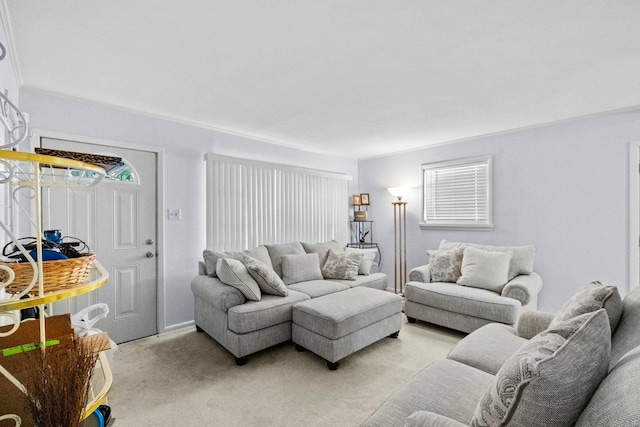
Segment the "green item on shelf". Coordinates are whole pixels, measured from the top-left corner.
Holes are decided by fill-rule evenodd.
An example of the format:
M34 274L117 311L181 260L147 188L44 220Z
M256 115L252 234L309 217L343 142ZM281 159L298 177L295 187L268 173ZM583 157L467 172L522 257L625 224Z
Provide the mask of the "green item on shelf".
M1 350L4 357L25 352L34 350L38 347L37 343L33 343L29 344L26 344L5 349ZM45 343L45 347L47 347L60 344L60 340L47 340Z

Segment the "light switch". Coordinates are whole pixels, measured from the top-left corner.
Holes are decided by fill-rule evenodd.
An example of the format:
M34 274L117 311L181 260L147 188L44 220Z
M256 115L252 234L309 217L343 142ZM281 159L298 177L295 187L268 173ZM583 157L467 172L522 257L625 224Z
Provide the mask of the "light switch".
M181 209L168 209L168 219L171 220L181 220Z

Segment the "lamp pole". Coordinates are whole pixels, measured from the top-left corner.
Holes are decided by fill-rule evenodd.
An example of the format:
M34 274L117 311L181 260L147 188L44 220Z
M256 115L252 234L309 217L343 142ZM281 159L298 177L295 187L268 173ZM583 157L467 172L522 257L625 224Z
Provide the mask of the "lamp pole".
M406 275L407 271L406 262L406 207L407 203L400 200L391 203L394 207L394 292L397 293L403 294L403 287L406 282Z

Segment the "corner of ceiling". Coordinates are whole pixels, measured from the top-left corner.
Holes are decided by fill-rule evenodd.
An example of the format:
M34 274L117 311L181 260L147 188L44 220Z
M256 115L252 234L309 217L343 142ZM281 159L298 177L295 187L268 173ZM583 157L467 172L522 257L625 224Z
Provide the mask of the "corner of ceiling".
M23 81L18 63L17 55L17 51L16 49L9 17L9 10L7 2L9 0L0 0L0 16L8 46L6 45L7 53L11 58L17 85L19 90L23 85Z

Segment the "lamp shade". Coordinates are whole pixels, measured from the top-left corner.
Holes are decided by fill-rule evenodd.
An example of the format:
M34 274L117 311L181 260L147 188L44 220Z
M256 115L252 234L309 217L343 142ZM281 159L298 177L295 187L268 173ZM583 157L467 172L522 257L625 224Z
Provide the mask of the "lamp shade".
M388 188L389 193L396 197L400 200L410 192L410 188L408 187L390 187L392 188Z

